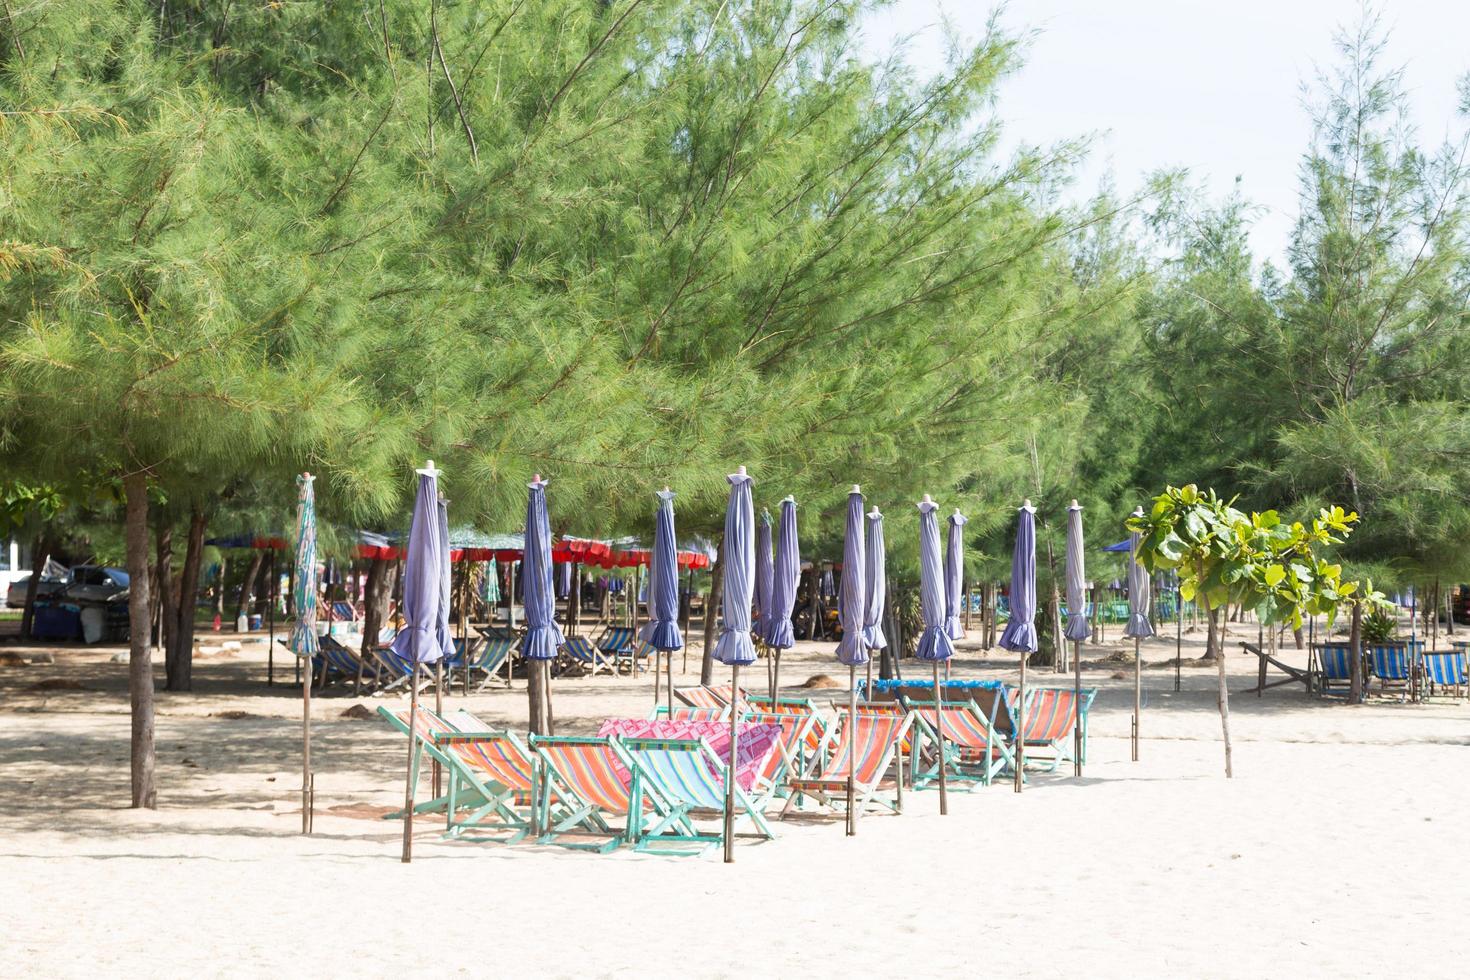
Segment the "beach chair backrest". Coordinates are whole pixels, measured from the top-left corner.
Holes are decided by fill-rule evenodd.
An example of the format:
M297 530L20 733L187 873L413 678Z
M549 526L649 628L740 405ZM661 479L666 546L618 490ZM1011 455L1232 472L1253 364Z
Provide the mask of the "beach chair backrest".
M908 732L911 720L907 712L876 714L859 712L854 722L845 712L840 717L840 727L834 752L823 770L823 776L829 778L845 778L851 775L856 782L867 784L876 782L890 757L890 750L902 742Z
M1029 742L1053 742L1072 732L1075 724L1077 709L1077 700L1074 690L1057 688L1038 688L1028 690L1028 702L1024 716L1025 740Z
M476 660L475 666L479 669L492 673L501 666L515 648L519 642L517 638L504 638L498 637L485 640L485 644Z
M674 689L674 696L690 707L712 708L717 707L722 709L728 705L728 697L716 693L722 689L703 686L693 686ZM722 690L727 694L729 689L727 687Z
M459 758L467 765L485 774L497 783L521 792L530 792L532 788L532 759L524 744L510 732L491 729L467 711L460 710L447 714L444 721L457 732L491 735L495 737L471 742L449 742L444 747L444 751Z
M1458 650L1453 652L1433 652L1423 654L1426 672L1431 682L1437 685L1458 686L1466 683L1466 653Z
M760 773L760 778L767 782L775 779L783 767L798 769L803 752L815 749L820 743L812 744L809 740L817 726L818 718L815 714L801 714L754 711L747 714L745 720L752 723L774 725L781 729L775 752L771 753Z
M979 707L971 702L959 701L945 701L939 709L939 715L943 725L942 731L945 739L953 743L967 748L982 749L990 747L992 740L990 723ZM933 701L925 702L912 700L909 707L933 726L935 716L935 706Z
M1410 676L1409 654L1406 648L1395 646L1374 646L1371 651L1372 668L1374 676L1387 681L1408 681Z
M546 736L531 736L531 746L566 784L572 793L586 802L606 811L624 813L629 807L629 786L623 782L615 752L610 740Z
M1015 689L1001 687L977 689L970 693L970 702L974 708L989 724L992 729L1001 736L1008 738L1013 735L1015 729L1012 708Z
M604 632L597 645L604 651L610 653L624 652L632 646L634 631L631 627L610 626Z
M697 808L720 809L724 806L724 768L701 741L638 738L629 737L621 739L622 744L646 778L651 778L657 790L666 800Z
M1351 679L1352 648L1348 645L1332 644L1322 646L1319 651L1319 658L1324 677L1330 681L1347 681Z
M590 664L597 662L598 654L592 642L586 636L566 636L565 640L564 651L579 662Z

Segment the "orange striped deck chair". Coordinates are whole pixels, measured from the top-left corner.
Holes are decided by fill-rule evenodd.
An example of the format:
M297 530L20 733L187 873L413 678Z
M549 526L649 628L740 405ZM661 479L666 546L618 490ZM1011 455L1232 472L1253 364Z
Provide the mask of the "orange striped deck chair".
M430 709L419 707L416 726L420 748L413 761L415 775L425 753L441 764L448 775L448 794L415 806L414 813L445 811L447 819L446 836L514 843L530 833L533 783L532 757L524 744L510 731L491 729L463 710L442 718ZM403 734L409 733L409 710L381 705L378 713Z
M818 775L795 775L787 781L791 793L781 814L783 819L803 797L809 796L831 808L845 807L848 778L852 777L856 814L861 815L869 803L876 803L899 813L902 807L902 780L900 772L895 780L895 792L891 797L877 795L880 787L914 722L914 716L906 712L878 714L859 712L854 721L847 712L838 712L836 740Z
M729 706L731 699L731 685L712 686L700 685L674 689L673 694L676 699L691 707L700 707L704 708ZM747 702L748 694L742 689L740 693L741 702Z
M655 707L649 716L650 720L657 720L664 719L682 721L721 721L728 718L728 707L693 707L682 705L670 707L660 705Z
M653 834L669 831L693 836L697 833L686 817L674 811L653 785L642 779L639 765L621 746L617 738L560 737L532 735L529 743L542 765L543 792L538 796L538 825L543 830L537 841L604 854L623 844L636 844L648 829ZM547 802L554 796L564 800L563 812L556 816L548 811ZM607 818L612 817L622 823L621 829L615 829Z
M825 742L828 730L828 719L830 712L830 705L826 710L813 699L779 698L775 699L752 695L747 698L752 713L761 714L786 714L801 717L812 716L816 720L806 735L805 744L809 754L819 753Z
M1076 692L1069 688L1028 688L1024 717L1024 736L1027 763L1035 759L1043 770L1053 771L1064 761L1072 761L1074 753L1074 727L1079 708ZM1086 761L1087 712L1097 693L1096 689L1083 689L1081 705L1082 761ZM1033 755L1033 748L1040 750L1040 755Z
M970 701L945 701L938 712L943 725L946 777L987 786L993 777L1013 763L1013 753L1004 736L996 731L980 706ZM932 752L913 773L913 786L922 788L938 780L938 756ZM935 703L909 699L910 708L928 723L928 731L935 731Z
M813 747L809 741L820 720L815 713L770 712L754 711L747 714L744 719L748 723L777 725L782 731L776 743L776 750L769 755L752 788L752 794L757 805L768 805L775 797L786 794L789 778L807 774L817 757L814 749L820 747L820 741Z

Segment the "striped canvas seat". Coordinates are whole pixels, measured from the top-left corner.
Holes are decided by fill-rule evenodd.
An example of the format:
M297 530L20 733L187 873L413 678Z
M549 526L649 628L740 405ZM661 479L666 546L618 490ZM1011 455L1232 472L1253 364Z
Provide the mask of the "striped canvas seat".
M724 720L728 714L728 709L724 707L698 708L680 705L671 708L661 705L655 707L650 715L651 720L698 721L714 722Z
M350 679L354 680L362 674L374 674L376 669L366 667L357 654L338 640L335 636L328 635L319 638L319 651L318 658L314 663L325 666L329 678Z
M775 726L780 730L774 750L767 758L759 774L756 786L758 794L767 799L783 791L788 778L805 774L816 757L813 745L808 741L818 723L818 715L754 711L745 716L748 722Z
M1392 645L1374 645L1370 651L1371 675L1379 681L1380 692L1385 693L1390 685L1399 689L1401 698L1407 698L1409 686L1412 676L1414 656L1406 646Z
M616 666L610 654L606 653L594 645L591 640L583 636L570 636L565 638L565 645L561 648L564 655L569 658L570 662L590 668L589 674L595 675L602 670L615 671Z
M599 649L611 655L616 655L630 653L633 648L635 633L634 629L630 627L614 626L607 626L599 637L596 644Z
M673 739L626 737L619 739L632 761L639 784L665 803L668 809L661 819L651 821L638 832L638 849L660 853L695 853L724 842L722 818L715 832L701 832L695 828L689 815L693 811L724 811L726 789L726 771L717 752L703 739ZM756 836L769 840L773 835L760 810L737 783L734 789L734 813L737 819L744 818L754 826ZM771 726L757 725L741 730L742 743L747 735L766 741L768 754L774 732Z
M1082 752L1085 762L1086 750L1087 712L1096 694L1096 689L1083 689L1080 706L1074 690L1069 688L1028 688L1024 716L1024 735L1027 762L1037 761L1043 769L1054 770L1065 760L1072 760L1074 753L1074 732L1079 710L1081 714Z
M605 854L625 843L636 843L647 819L659 826L669 817L668 808L654 790L645 792L635 777L626 782L623 773L635 773L634 763L624 755L615 738L531 736L530 746L544 767L544 790L537 802L543 832L538 841ZM554 796L564 802L563 814L553 818L547 811L547 803ZM611 825L609 817L623 824L620 830Z
M401 687L406 689L413 672L411 662L397 654L390 645L382 645L371 648L370 652L380 669L377 673L380 686L376 694L383 694ZM421 674L420 689L430 684L433 679L432 665L427 665Z
M730 704L731 696L731 685L711 686L702 685L673 689L673 696L690 707L724 707ZM742 702L747 702L747 694L743 689L740 693Z
M1320 693L1329 694L1338 691L1346 692L1351 686L1353 674L1353 654L1351 646L1346 644L1323 644L1316 649L1318 688Z
M880 702L867 702L859 704L859 715L864 714L897 718L903 718L911 714L907 705L897 701ZM912 754L913 748L913 731L905 731L901 743L901 750L906 754Z
M840 712L836 742L819 775L797 775L787 782L792 792L782 813L783 818L803 796L811 796L830 806L844 805L849 775L854 783L856 809L859 815L871 800L898 812L901 806L901 798L878 798L876 792L913 724L913 716L907 712L878 714L860 712L854 721L847 712Z
M994 730L989 719L978 705L967 701L944 702L938 712L945 743L946 776L988 785L992 778L1013 762L1013 754L1004 736ZM914 774L914 784L920 788L938 780L938 760L931 754L925 770ZM935 726L936 712L934 703L912 700L909 705L917 715Z
M510 732L492 730L463 710L442 718L431 710L421 707L416 716L420 750L414 757L413 768L417 773L421 754L427 754L446 768L449 783L447 795L415 806L415 813L444 811L447 818L446 836L513 842L524 837L531 827L530 812L534 788L531 756L523 743ZM380 706L378 712L401 732L408 733L410 710Z
M1461 696L1461 689L1467 687L1467 675L1466 654L1464 650L1456 650L1452 652L1432 652L1423 654L1423 662L1425 675L1431 686L1431 693L1435 693L1434 688L1450 688L1453 696Z

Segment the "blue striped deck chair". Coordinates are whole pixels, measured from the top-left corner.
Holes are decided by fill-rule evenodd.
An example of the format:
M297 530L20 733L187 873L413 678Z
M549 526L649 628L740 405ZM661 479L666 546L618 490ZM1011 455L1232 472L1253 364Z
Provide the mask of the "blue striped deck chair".
M1353 653L1350 644L1320 644L1315 652L1317 663L1317 691L1321 694L1346 694L1350 692L1353 674Z
M668 807L665 813L636 832L635 847L639 851L670 855L696 855L724 842L723 819L726 791L726 767L705 741L623 737L619 740L630 758L637 778L645 787L653 787ZM760 809L738 784L734 789L734 812L736 820L747 819L754 829L748 835L769 841L774 836ZM703 831L694 826L692 815L696 811L713 811L719 829L713 832Z
M635 631L632 627L616 626L606 626L594 643L600 650L611 655L631 653L635 640Z
M483 678L475 691L483 691L502 668L508 665L510 658L520 645L520 638L516 636L498 636L485 638L478 655L469 665L470 671L483 673ZM510 674L508 668L505 672L505 686L510 687Z
M602 670L616 672L616 665L611 655L604 652L584 636L567 636L562 651L565 659L562 670L558 673L563 673L572 666L579 665L587 669L588 675L595 675Z
M536 802L540 834L538 842L606 854L624 844L636 844L646 829L694 836L696 832L686 814L674 812L655 786L646 783L636 762L631 759L616 738L563 737L532 735L528 742L540 765L540 781ZM562 813L550 813L549 804L552 797L563 801Z
M1450 696L1461 697L1470 686L1467 682L1466 651L1457 643L1458 648L1452 652L1427 652L1422 655L1425 674L1430 686L1429 695L1436 694L1436 688L1451 689Z
M491 729L463 710L441 717L423 705L418 710L418 749L411 766L415 776L420 769L424 754L442 765L448 776L447 794L415 805L414 813L446 813L446 837L507 843L519 841L531 831L534 771L531 753L514 733ZM409 710L383 705L377 712L397 730L408 735ZM386 815L386 819L402 819L403 810Z
M378 676L379 686L374 695L381 695L401 688L407 690L412 673L412 664L407 660L396 653L390 645L386 644L370 648L371 654L381 667L381 672ZM419 691L433 684L433 671L431 666L420 673Z
M1412 655L1406 646L1392 645L1375 645L1370 650L1371 676L1378 679L1381 694L1386 694L1389 686L1393 685L1400 693L1401 700L1407 699L1413 671Z
M349 680L356 682L359 677L375 677L377 673L377 665L363 662L356 651L345 645L336 636L328 635L319 638L319 660L325 667L327 680Z
M624 651L613 654L615 661L620 669L625 669L631 674L641 671L646 671L651 662L656 663L657 651L645 641L638 639L633 646Z

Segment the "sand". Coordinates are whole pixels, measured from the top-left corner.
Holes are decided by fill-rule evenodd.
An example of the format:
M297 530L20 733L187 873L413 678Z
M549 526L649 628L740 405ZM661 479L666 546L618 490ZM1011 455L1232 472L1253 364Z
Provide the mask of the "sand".
M1084 683L1103 688L1093 712L1090 761L1084 778L1038 775L1019 797L1005 784L954 795L943 819L933 790L910 795L905 814L865 816L854 839L834 819L781 823L777 841L739 846L736 863L622 853L601 857L528 844L509 847L441 841L436 820L420 818L413 865L399 864L400 825L377 817L401 801L404 743L381 721L341 719L343 709L395 700L331 695L314 699L318 813L314 836L299 836L300 689L265 686L262 642L198 660L193 695L158 694L159 810L128 810L126 665L107 662L116 648L55 649L55 665L0 668L0 967L5 975L42 976L686 976L980 973L1012 977L1463 977L1462 937L1470 902L1465 843L1470 830L1470 708L1462 701L1414 705L1379 699L1358 707L1307 699L1297 687L1232 698L1236 779L1224 780L1213 669L1186 668L1177 694L1171 669L1147 669L1142 761L1129 762L1131 672L1118 662L1089 667ZM648 679L605 678L558 681L554 693L559 732L589 732L603 716L645 714L653 699ZM449 701L495 723L524 724L525 693L517 687ZM1015 680L1015 660L965 643L954 674ZM818 671L841 675L821 644L783 658L782 679L795 683ZM1253 684L1256 660L1236 653L1229 658L1234 692ZM1146 662L1173 657L1173 638L1145 645ZM71 680L84 688L31 689L46 680Z

